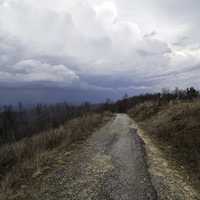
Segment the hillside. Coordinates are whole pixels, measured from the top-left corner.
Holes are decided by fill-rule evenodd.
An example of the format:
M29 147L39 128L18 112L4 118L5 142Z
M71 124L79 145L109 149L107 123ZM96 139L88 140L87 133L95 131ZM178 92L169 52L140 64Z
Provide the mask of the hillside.
M147 101L143 103L137 105L132 108L128 112L131 117L138 122L141 128L145 131L146 135L149 135L172 162L174 164L180 166L186 170L189 176L188 178L199 190L200 180L200 118L200 102L199 98L194 100L189 100L185 101L181 100L171 101L167 103L162 104L152 101Z
M60 161L58 158L60 153L64 154L70 150L74 144L79 143L84 140L95 130L109 120L111 116L110 113L103 113L99 114L89 112L91 113L86 113L82 116L68 121L58 127L58 128L45 131L31 137L27 137L11 144L3 145L0 149L0 199L26 199L31 197L24 197L22 191L32 187L34 184L39 187L40 180L36 179L49 173L54 169L58 167L57 165Z

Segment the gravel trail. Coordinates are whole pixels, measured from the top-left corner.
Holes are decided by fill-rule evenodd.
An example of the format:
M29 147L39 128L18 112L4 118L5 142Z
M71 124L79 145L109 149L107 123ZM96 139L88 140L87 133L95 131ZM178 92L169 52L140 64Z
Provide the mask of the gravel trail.
M136 129L132 129L131 126L132 120L125 114L117 114L112 120L99 130L93 133L90 137L71 152L66 152L66 156L63 155L62 162L62 167L51 173L44 179L39 194L37 191L34 199L49 200L55 200L59 199L62 200L157 200L157 193L152 185L145 159L144 145L137 133Z

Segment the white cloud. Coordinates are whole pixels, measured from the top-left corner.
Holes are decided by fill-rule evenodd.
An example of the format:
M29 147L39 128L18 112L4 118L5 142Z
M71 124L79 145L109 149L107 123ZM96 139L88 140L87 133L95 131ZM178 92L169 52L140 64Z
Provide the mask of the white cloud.
M191 0L189 4L187 0L168 1L154 0L150 2L143 0L138 1L132 0L89 0L85 1L77 0L61 0L56 2L53 0L43 0L39 3L33 0L4 0L0 2L0 80L9 81L37 82L41 81L64 82L68 84L76 80L82 80L82 76L87 76L88 85L90 81L90 77L98 75L107 76L114 76L120 80L121 76L135 79L141 82L146 79L165 73L166 74L177 70L180 72L187 67L192 67L200 64L200 59L199 20L200 15L198 10L199 1L195 0ZM187 76L191 78L191 83L195 82L198 76ZM180 82L184 79L180 75ZM160 85L164 82L160 80ZM171 82L173 86L176 83ZM175 79L179 79L178 75Z
M17 63L13 66L8 67L7 71L3 71L5 72L0 74L0 80L16 82L35 82L33 81L50 82L61 83L66 86L68 86L75 82L79 80L79 78L74 72L63 65L53 65L45 63L41 63L40 61L34 60L24 60Z

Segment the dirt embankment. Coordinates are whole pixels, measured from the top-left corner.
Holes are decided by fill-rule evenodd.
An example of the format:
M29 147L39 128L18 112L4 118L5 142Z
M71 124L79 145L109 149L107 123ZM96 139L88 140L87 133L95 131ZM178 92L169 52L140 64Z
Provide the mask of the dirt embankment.
M148 102L138 105L134 108L129 111L129 115L134 119L135 119L140 126L145 132L148 137L154 142L159 149L165 156L170 163L175 167L179 167L179 171L184 171L186 175L185 176L186 181L193 185L199 192L200 190L200 149L200 101L198 100L186 102L180 101L171 102L168 104L163 105L159 105L154 102Z

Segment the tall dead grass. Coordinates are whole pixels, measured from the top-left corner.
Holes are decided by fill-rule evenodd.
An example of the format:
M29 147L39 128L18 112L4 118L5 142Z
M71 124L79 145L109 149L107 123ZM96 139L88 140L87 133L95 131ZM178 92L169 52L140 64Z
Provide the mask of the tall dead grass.
M88 114L84 116L70 121L65 124L57 129L42 133L32 137L33 138L27 138L15 143L8 145L3 146L0 150L0 199L3 199L3 195L5 195L11 191L15 190L19 186L27 183L35 176L40 172L39 168L43 165L48 167L51 161L47 158L45 153L50 152L57 147L66 147L77 140L81 140L85 138L112 115L109 113L105 113L101 114Z
M133 108L128 111L128 114L132 117L137 121L143 121L149 118L153 115L154 115L159 112L160 109L161 111L161 107L157 105L159 104L156 102L150 101L145 102L140 104L138 104Z
M136 121L138 121L143 129L160 143L163 147L164 150L166 146L170 146L170 156L175 159L188 170L189 173L195 177L197 183L200 184L200 100L195 100L186 102L180 101L172 102L164 106L160 107L155 104L151 103L146 103L138 106L130 110L129 113Z

